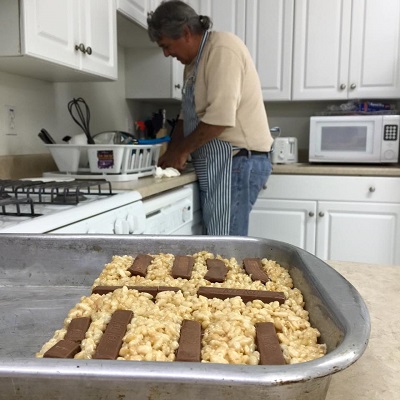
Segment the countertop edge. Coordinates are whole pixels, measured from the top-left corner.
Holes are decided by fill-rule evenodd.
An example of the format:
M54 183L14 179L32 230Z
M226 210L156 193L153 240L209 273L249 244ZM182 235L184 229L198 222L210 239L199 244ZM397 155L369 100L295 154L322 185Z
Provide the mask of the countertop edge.
M277 174L311 175L330 175L353 176L368 176L391 177L400 177L400 165L396 164L388 166L376 165L378 166L364 165L355 165L321 164L299 163L293 163L289 164L272 164L272 173Z
M134 190L140 193L143 199L183 186L197 181L197 176L195 171L183 172L180 176L175 177L167 178L144 177L137 180L124 182L113 182L112 185L113 190Z

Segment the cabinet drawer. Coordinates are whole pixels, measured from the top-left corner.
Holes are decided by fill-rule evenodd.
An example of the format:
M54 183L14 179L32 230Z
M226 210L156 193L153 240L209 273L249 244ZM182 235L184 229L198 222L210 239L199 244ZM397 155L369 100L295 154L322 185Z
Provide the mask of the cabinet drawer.
M305 175L271 175L267 183L267 188L260 192L259 198L270 199L289 199L312 200L352 201L371 202L381 202L400 203L400 178L394 177L325 176Z

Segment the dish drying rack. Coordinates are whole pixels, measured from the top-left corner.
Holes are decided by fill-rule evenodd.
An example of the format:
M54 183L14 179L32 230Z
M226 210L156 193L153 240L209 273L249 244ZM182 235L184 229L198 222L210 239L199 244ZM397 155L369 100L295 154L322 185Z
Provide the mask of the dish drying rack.
M77 177L82 179L91 178L102 178L112 181L128 181L137 179L144 176L153 175L157 165L158 159L160 154L161 144L144 145L129 145L125 144L121 145L107 144L74 145L68 144L47 144L46 146L49 150L60 172L72 177Z

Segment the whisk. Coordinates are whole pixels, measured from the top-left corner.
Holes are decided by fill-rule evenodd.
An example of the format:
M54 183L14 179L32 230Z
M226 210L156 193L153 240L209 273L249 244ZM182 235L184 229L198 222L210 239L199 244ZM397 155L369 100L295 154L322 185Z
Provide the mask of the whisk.
M96 144L92 137L90 131L89 125L90 121L90 111L89 107L83 98L79 98L73 98L68 104L68 109L71 116L76 123L81 127L87 138L87 144ZM80 107L82 103L84 110ZM74 110L77 115L76 117L74 114Z

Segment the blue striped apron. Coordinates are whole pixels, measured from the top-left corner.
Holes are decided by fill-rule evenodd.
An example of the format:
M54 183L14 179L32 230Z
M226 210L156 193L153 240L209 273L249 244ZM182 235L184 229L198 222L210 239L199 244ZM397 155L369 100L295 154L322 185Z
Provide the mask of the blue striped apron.
M191 154L194 167L198 178L200 190L200 197L202 209L204 227L206 235L229 235L231 203L231 184L232 162L232 147L230 143L222 141L218 139L213 139L201 147ZM203 36L195 62L193 73L187 78L184 84L182 102L182 106L184 121L184 135L188 136L195 130L199 123L199 120L196 113L194 91L198 65L209 33L208 30Z

